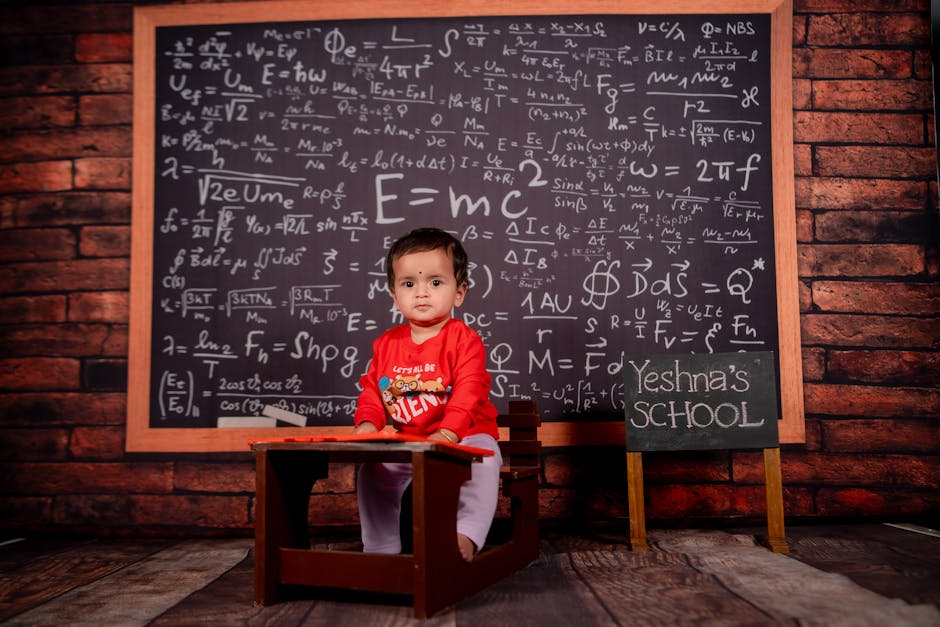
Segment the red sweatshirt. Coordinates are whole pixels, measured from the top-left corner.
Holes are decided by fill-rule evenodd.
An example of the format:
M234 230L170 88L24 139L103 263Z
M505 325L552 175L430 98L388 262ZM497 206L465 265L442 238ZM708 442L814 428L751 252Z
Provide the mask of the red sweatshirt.
M359 396L354 421L356 425L368 420L381 430L390 418L394 427L405 433L426 436L441 428L450 429L461 439L471 434L486 433L497 439L496 409L489 399L491 379L485 368L485 351L481 337L460 320L450 319L437 336L417 345L412 341L408 323L390 329L373 342L373 357L367 373L359 379L363 390Z

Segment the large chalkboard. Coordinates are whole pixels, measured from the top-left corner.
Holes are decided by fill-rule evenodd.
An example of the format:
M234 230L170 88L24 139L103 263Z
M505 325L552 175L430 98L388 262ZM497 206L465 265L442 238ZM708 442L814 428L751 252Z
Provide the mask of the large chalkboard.
M286 3L154 7L136 9L134 235L128 438L129 450L240 450L249 434L288 434L298 427L341 429L351 425L358 378L367 367L372 339L400 320L387 293L383 259L390 241L415 226L440 226L462 239L472 260L470 296L456 314L479 331L488 349L494 403L533 397L543 414L547 444L606 440L610 424L623 424L623 358L632 354L773 351L781 355L784 396L800 396L795 282L789 103L789 3L731 3L659 15L631 13L619 3L520 6L521 15L505 15L506 3L470 2L462 16L426 15L405 2L384 16L353 2L320 7ZM802 414L783 399L784 414L802 435Z

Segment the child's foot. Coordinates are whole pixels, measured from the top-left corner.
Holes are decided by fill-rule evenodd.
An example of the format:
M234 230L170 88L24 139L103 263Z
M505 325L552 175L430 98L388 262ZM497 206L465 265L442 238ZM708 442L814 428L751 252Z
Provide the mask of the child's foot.
M470 538L462 534L458 533L457 538L459 551L464 560L470 563L474 558L476 550L476 546Z

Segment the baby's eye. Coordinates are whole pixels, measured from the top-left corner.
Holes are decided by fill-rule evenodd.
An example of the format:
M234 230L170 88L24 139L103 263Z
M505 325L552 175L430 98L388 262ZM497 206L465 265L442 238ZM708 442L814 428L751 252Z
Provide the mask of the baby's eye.
M414 287L414 282L409 280L405 281L403 281L402 285L407 288L411 288Z
M431 285L435 287L439 287L443 284L442 280L438 279L435 279L431 281Z

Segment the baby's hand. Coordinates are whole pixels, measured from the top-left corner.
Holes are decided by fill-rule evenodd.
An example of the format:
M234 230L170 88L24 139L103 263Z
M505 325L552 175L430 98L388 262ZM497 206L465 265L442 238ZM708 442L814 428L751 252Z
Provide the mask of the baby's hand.
M377 427L373 423L368 421L364 421L355 427L353 431L354 434L365 433L374 433L378 431Z
M454 444L458 442L459 440L458 436L452 431L448 429L440 429L428 436L428 440L446 442Z

